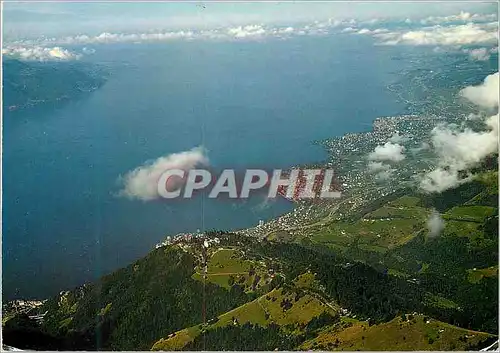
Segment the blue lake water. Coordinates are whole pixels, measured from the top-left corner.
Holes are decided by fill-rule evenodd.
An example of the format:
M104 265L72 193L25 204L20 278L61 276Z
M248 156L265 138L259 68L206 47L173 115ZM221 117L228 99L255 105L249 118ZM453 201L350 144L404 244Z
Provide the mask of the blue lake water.
M396 48L373 46L369 37L322 37L247 43L179 42L156 44L101 45L95 47L96 53L82 59L109 67L111 73L108 83L90 95L56 108L4 112L3 171L3 298L22 297L42 298L98 277L141 257L168 234L214 228L231 229L253 226L261 219L269 219L292 209L288 201L280 199L265 207L259 207L263 200L252 199L248 203L197 199L180 203L134 201L117 197L119 176L151 159L203 145L207 149L211 164L216 167L239 168L255 167L276 168L320 161L327 155L312 141L346 133L370 130L374 118L404 113L404 108L385 87L395 81L403 64L401 60L392 60Z

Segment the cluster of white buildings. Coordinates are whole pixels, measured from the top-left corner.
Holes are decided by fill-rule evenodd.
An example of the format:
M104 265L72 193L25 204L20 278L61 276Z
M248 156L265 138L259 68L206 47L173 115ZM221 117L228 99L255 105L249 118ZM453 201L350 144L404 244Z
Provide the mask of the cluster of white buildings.
M41 306L46 300L41 301L37 300L14 300L9 303L12 309L19 313L20 312L27 312L34 308Z
M207 239L205 239L203 244L205 248L207 248L213 245L217 245L220 244L220 239L216 237L215 238Z
M161 247L167 246L173 244L183 242L190 242L194 239L192 238L197 238L202 236L205 234L201 233L180 233L173 236L167 236L166 239L161 242L156 244L155 248L157 249Z
M180 233L173 236L167 236L166 239L161 242L156 244L155 248L157 249L163 247L173 244L182 243L188 243L196 239L202 239L207 236L203 233L197 232L195 233ZM213 238L211 239L204 239L204 247L208 247L212 244L220 244L220 238Z

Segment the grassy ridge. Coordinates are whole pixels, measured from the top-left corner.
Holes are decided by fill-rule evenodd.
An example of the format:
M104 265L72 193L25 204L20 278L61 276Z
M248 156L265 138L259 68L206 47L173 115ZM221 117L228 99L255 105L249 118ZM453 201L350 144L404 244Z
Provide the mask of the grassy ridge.
M389 322L370 326L367 322L355 321L351 320L348 324L325 329L316 337L300 345L301 350L319 349L324 350L372 350L376 351L395 350L469 350L487 342L494 337L488 334L459 328L454 326L419 315L403 315L405 318L397 317Z
M201 324L176 332L169 337L161 339L154 344L152 350L178 350L185 347L197 339L201 335L205 335L210 331L216 330L231 326L243 326L246 324L256 325L264 328L269 328L270 326L289 327L289 333L296 335L303 333L304 329L313 319L326 314L332 317L337 315L336 308L331 307L316 297L302 290L294 288L278 288L252 301L219 316L215 319L210 320L206 325Z

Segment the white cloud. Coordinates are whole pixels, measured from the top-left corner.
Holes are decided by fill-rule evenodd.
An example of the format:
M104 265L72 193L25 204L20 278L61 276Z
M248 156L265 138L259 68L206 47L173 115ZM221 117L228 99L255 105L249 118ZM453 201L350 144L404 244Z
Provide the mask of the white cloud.
M439 236L443 230L445 226L445 221L442 219L440 214L435 210L433 210L427 221L427 227L429 231L429 237L433 238Z
M471 86L467 87L460 91L460 95L464 97L480 107L488 109L494 109L498 107L499 103L499 73L497 72L486 77L482 84L475 86Z
M2 55L13 58L25 61L64 61L80 59L81 55L69 51L60 47L41 47L37 46L28 48L26 47L8 47L8 46L2 49Z
M381 162L370 161L368 164L368 169L371 173L372 172L386 171L390 169L390 166Z
M378 36L383 44L406 44L429 45L465 43L492 42L496 39L496 23L469 23L464 25L444 27L438 26L423 28L418 30L403 32L398 31L390 32L385 28L371 28L377 22L389 23L393 20L376 18L359 22L369 28L356 28L358 23L355 19L330 18L325 20L309 21L295 27L274 24L262 22L255 24L234 22L230 25L201 27L191 26L187 29L153 30L135 33L111 32L104 32L98 35L81 34L63 37L49 37L45 36L34 40L19 40L9 44L24 46L30 45L49 46L70 45L77 44L84 45L102 43L125 43L156 42L176 40L209 39L253 39L267 37L279 37L295 35L321 35L332 33L332 29L340 27L336 32ZM480 19L471 14L471 21Z
M425 25L432 24L441 24L453 22L467 22L472 21L476 22L491 21L495 20L497 18L496 14L472 14L469 12L462 11L458 14L446 16L431 16L421 20L420 23Z
M120 195L133 199L138 199L144 201L154 200L159 198L157 185L160 177L166 170L177 169L181 169L187 171L201 165L208 165L209 161L205 149L198 147L191 150L172 154L147 162L143 165L127 173L124 177L120 177L119 180L123 185L123 189L120 191Z
M420 188L424 191L430 193L436 192L439 193L449 189L453 188L470 180L468 177L463 177L459 175L460 171L453 168L439 167L422 176L420 183Z
M471 19L472 15L468 12L461 11L460 13L456 15L442 16L430 16L426 18L421 20L420 23L424 24L437 24L450 22L461 21L466 21Z
M278 32L279 33L287 34L292 33L294 32L294 28L292 27L287 27L285 28L279 29Z
M384 28L380 28L372 30L365 28L363 28L356 32L358 34L363 34L372 35L377 34L384 33L388 32L388 30Z
M432 144L439 157L441 162L445 165L454 166L459 170L465 169L481 161L481 159L497 150L498 146L498 116L493 116L486 119L486 124L489 131L483 132L477 132L467 128L461 131L454 125L445 125L436 127L432 131Z
M11 45L18 46L38 46L42 47L46 46L63 45L79 45L121 43L165 42L176 40L211 39L225 40L238 39L252 39L266 37L279 37L303 34L314 35L328 32L314 26L306 26L299 28L295 28L290 26L282 27L265 26L258 24L250 25L192 31L192 30L165 31L159 32L135 33L116 33L104 32L98 35L91 36L83 34L58 38L42 38L35 40L19 40L11 43Z
M163 41L175 39L186 38L190 38L194 36L194 32L190 31L177 31L173 32L148 33L136 34L130 34L112 33L104 32L97 36L93 37L89 37L85 35L73 37L68 37L65 39L68 44L71 44L75 42L84 44L89 43L102 43L125 42L159 41Z
M456 125L442 125L433 129L431 138L434 149L438 157L438 165L436 169L423 175L420 182L420 188L427 192L441 192L457 186L470 180L470 175L463 176L462 174L479 163L487 156L498 151L498 114L485 119L486 131L479 132L467 128L460 131Z
M464 52L469 54L470 59L480 61L488 61L491 55L490 49L486 48L478 48L476 49L468 49L464 50Z
M375 177L376 180L382 182L389 180L392 176L392 173L396 170L392 169L388 169L388 170L381 171L376 174Z
M27 51L36 51L46 47L58 47L68 45L86 45L110 43L125 43L166 42L176 40L252 40L264 38L285 38L304 35L319 36L331 33L348 33L374 36L383 44L438 45L456 45L498 43L497 23L473 23L444 27L439 26L429 27L409 31L400 30L390 31L385 28L371 28L376 22L390 23L390 20L377 18L359 22L354 19L343 18L330 18L326 20L302 22L303 24L294 26L286 25L282 21L280 25L262 22L255 24L247 24L236 25L238 21L223 25L198 27L192 26L187 29L153 30L134 33L113 32L104 32L97 35L80 34L63 37L50 37L46 36L29 40L25 39L4 43L4 47L20 47ZM487 16L480 18L475 15L470 15L471 21L490 18ZM357 28L357 23L364 24L367 28ZM30 55L47 58L51 56L34 54ZM396 22L401 24L401 19ZM66 52L67 58L71 57Z
M258 37L262 36L266 34L266 30L260 25L249 25L245 26L241 26L230 28L227 31L228 34L233 37L237 38Z
M404 146L390 142L386 142L384 145L380 145L376 147L374 151L369 154L368 159L374 161L390 161L397 162L401 161L406 158L403 153L405 149Z
M381 21L383 20L379 18L371 18L373 19L366 20L361 22L362 24L373 25L380 22Z
M422 151L429 150L431 146L426 142L422 142L419 146L411 149L411 152L415 154L416 153L418 153Z
M480 114L472 113L470 113L470 115L469 113L465 119L466 121L470 121L479 120L483 118L484 118L484 116Z
M11 43L14 45L22 45L26 46L31 45L47 46L56 45L85 45L92 44L115 43L125 43L129 42L133 43L140 42L166 41L180 39L190 39L196 37L203 38L216 36L220 35L218 30L198 31L198 32L179 30L181 31L152 32L144 33L116 33L104 32L94 36L83 34L58 38L44 38L33 40L21 40Z
M374 178L378 181L383 182L391 178L392 174L395 170L390 167L390 165L382 163L383 162L370 161L368 164L368 172L371 173L375 174Z
M371 30L367 29L368 28L364 28L359 30L355 33L360 34L371 34Z
M488 43L496 44L498 41L498 27L496 23L489 24L485 24L467 23L469 24L450 26L439 26L427 27L416 30L384 33L380 33L375 35L384 45L397 45L401 44L410 45L448 46L453 45L466 45Z
M349 33L359 31L355 28L351 27L347 27L343 29L342 28L341 33Z

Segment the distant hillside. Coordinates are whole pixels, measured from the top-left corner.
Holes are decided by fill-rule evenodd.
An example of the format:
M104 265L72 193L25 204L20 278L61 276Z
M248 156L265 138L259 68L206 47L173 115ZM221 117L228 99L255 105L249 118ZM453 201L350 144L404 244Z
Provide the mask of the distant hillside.
M5 59L3 62L3 105L6 110L16 110L36 106L42 104L58 104L84 94L95 90L102 86L107 80L107 75L104 70L88 63L76 62L24 62L12 59Z

